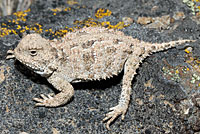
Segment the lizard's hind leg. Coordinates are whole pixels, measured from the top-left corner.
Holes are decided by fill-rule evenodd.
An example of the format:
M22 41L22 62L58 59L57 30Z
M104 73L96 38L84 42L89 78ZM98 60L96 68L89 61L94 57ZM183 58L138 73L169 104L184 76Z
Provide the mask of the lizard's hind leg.
M132 80L135 74L136 74L136 70L139 66L139 64L141 60L140 58L136 59L135 57L136 57L135 55L131 55L127 60L124 67L124 74L122 84L122 90L119 101L117 106L110 108L110 112L106 114L106 117L102 120L105 121L107 120L106 127L109 131L110 130L109 126L111 122L115 120L119 115L122 115L122 120L124 119L126 111L127 111L130 99L131 92L132 88L131 89L132 81Z

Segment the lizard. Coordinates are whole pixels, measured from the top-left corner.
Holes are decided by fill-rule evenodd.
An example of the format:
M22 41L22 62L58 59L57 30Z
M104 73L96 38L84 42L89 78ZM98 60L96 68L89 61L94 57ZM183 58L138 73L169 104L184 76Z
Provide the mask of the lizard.
M106 124L106 128L110 131L110 123L114 121L120 114L123 121L129 105L131 92L132 81L139 66L146 57L155 52L161 51L189 42L194 42L194 40L187 39L183 40L172 41L164 43L151 43L142 41L126 35L122 32L117 30L109 29L102 27L85 27L69 33L59 40L56 39L52 40L45 39L36 33L29 34L22 38L17 47L13 50L8 50L6 59L15 58L30 69L43 77L60 92L54 96L41 94L39 98L32 98L36 102L35 106L56 107L65 104L74 96L74 89L71 83L77 83L77 82L98 80L110 78L124 71L124 74L122 80L122 90L117 105L111 108L103 120Z

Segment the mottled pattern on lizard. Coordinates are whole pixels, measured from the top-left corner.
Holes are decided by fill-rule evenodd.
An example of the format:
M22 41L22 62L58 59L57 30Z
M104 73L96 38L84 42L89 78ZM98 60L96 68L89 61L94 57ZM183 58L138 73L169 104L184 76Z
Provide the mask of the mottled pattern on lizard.
M191 42L194 40L181 40L158 44L156 43L153 44L134 39L130 36L126 36L123 32L115 30L111 30L101 27L88 27L67 34L60 40L55 40L51 41L43 38L38 34L31 34L24 37L13 51L9 49L7 59L11 58L15 58L24 64L36 73L44 77L60 92L54 96L50 95L41 95L41 98L33 98L37 102L35 106L56 107L67 103L74 94L74 90L71 84L82 81L106 79L118 74L124 69L124 74L122 82L122 92L117 106L111 108L110 111L103 120L107 122L106 126L109 130L109 124L121 114L123 120L128 107L132 88L131 87L132 80L140 63L141 63L143 59L150 55L151 53L171 48L186 42Z

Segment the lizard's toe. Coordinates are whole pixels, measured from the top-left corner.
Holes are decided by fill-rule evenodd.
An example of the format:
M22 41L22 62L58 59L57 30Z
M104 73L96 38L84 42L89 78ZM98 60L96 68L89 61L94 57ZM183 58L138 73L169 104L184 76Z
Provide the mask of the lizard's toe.
M49 94L46 96L43 94L39 95L42 97L40 98L33 98L34 101L39 102L34 105L37 106L49 106L50 105L49 101L50 103L52 99L53 101L53 98L51 94Z
M109 126L110 126L110 122L111 123L120 115L122 115L122 121L124 119L126 111L127 111L127 107L119 105L116 106L111 108L110 107L111 112L107 113L105 119L104 117L103 121L107 121L106 126L107 129L110 130L111 130Z

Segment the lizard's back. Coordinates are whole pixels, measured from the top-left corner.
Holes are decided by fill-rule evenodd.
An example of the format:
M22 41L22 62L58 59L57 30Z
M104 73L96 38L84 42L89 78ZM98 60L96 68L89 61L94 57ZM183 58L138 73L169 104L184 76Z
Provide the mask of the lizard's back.
M75 80L90 80L105 79L117 74L122 71L124 64L128 57L133 51L133 47L134 47L133 43L139 41L129 36L125 36L122 32L113 30L109 30L105 28L93 27L88 28L84 28L80 31L69 33L64 37L60 43L57 43L56 48L57 49L63 52L64 59L62 63L62 70L65 70L68 75L70 71L70 73Z

